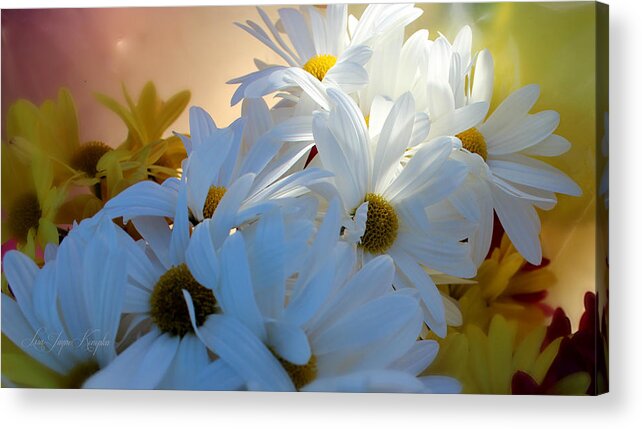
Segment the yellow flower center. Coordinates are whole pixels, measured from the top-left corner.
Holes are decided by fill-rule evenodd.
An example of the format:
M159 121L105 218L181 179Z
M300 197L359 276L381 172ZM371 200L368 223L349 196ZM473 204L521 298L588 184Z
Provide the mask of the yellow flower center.
M369 128L370 115L366 115L364 118L365 120L366 126Z
M89 177L95 177L97 172L97 165L103 155L112 150L112 148L103 142L97 141L91 141L80 145L71 158L70 164L72 168L85 172Z
M38 227L42 212L39 201L35 193L28 193L16 198L9 211L7 221L8 230L11 236L22 242L26 242L28 234L30 229Z
M203 214L204 218L211 218L219 204L226 192L226 187L212 186L208 189L208 194L205 201L203 209Z
M151 294L150 300L151 308L150 314L152 319L161 331L183 337L186 333L194 332L182 289L188 290L194 305L196 325L201 326L209 315L215 313L216 301L213 292L196 281L185 264L182 264L171 268L159 278Z
M336 64L337 60L335 56L327 54L317 55L309 59L303 67L304 70L316 77L319 81L323 80L327 72Z
M88 379L100 369L99 365L94 359L78 364L70 370L65 379L66 382L64 387L70 389L79 389L83 387L84 382Z
M475 128L471 128L467 130L456 135L456 137L460 139L462 143L463 148L467 150L472 153L479 154L486 162L487 156L487 145L484 136Z
M361 238L359 245L369 252L375 254L379 254L383 253L391 247L396 239L398 231L398 217L394 208L386 199L379 195L371 193L366 195L365 200L368 204L366 226L364 234Z
M274 355L287 373L288 374L296 389L299 390L314 380L317 375L317 360L313 354L305 365L296 365L280 357L277 353L273 352Z

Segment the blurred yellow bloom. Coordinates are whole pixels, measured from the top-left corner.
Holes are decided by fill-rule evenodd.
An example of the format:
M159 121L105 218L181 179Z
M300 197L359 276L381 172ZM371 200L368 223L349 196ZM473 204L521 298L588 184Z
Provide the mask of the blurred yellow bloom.
M55 224L68 224L94 215L107 200L134 183L144 180L154 179L160 181L179 174L178 169L186 154L180 139L174 135L164 139L163 134L185 109L190 99L190 91L180 91L165 102L158 96L154 84L149 82L143 89L135 105L123 87L128 108L106 96L98 94L98 99L124 121L128 129L127 139L115 149L101 141L89 141L81 144L79 140L77 115L73 98L67 89L61 88L56 99L44 101L39 107L26 100L19 100L12 104L7 112L6 143L2 145L3 165L8 165L3 171L3 207L6 219L3 223L3 242L11 238L16 238L23 248L26 243L42 245L54 241ZM71 186L89 189L92 193L77 191L67 199ZM33 228L33 240L27 233ZM12 153L4 159L10 147ZM21 211L21 218L13 215Z
M110 146L102 142L90 141L81 144L79 139L77 115L74 100L68 89L61 88L56 99L45 100L39 107L27 100L21 99L12 104L8 110L6 139L27 159L37 154L44 155L52 161L54 175L53 180L55 185L65 185L70 182L78 186L91 186L99 183L100 179L97 168L97 164L103 155L112 150Z
M520 372L530 377L537 385L541 385L559 349L562 338L558 338L542 348L546 334L546 327L541 326L534 329L521 341L517 340L518 322L509 322L500 315L495 315L491 320L487 334L475 325L468 325L460 332L453 332L440 342L440 350L438 356L429 369L429 373L457 377L463 386L463 393L503 394L520 393L512 391L515 375ZM585 373L576 373L556 382L547 392L553 394L580 394L585 393L591 378Z
M515 320L519 322L518 334L520 338L533 327L542 325L549 315L544 311L548 308L541 302L546 296L546 291L554 285L556 280L552 272L545 267L533 267L529 265L513 246L505 234L502 239L500 247L494 249L489 257L479 267L475 284L451 285L441 290L448 292L451 298L456 299L462 313L463 325L475 325L484 330L488 328L490 321L495 314L500 314L509 320Z
M71 185L83 187L100 187L100 176L97 170L97 163L103 155L112 149L102 142L89 142L81 144L79 140L77 115L74 101L69 91L65 88L61 88L56 99L44 101L39 107L26 100L18 100L9 107L7 118L6 137L7 145L22 162L14 165L11 174L3 172L7 185L23 187L29 184L18 184L17 174L29 175L29 169L38 170L37 164L47 163L47 171L51 170L51 182L48 186L67 191ZM56 199L57 208L56 212L62 216L63 221L54 217L56 213L51 213L50 220L56 223L70 223L88 216L79 217L79 213L94 214L101 206L100 201L94 196L83 194L73 206L78 206L78 201L84 202L82 207L70 214L68 205L60 206L67 195L60 195ZM40 193L44 192L44 187L48 183L40 182ZM21 220L10 217L9 221L17 223ZM5 152L3 144L3 156Z
M3 244L10 240L16 240L17 248L35 259L36 248L44 249L48 243L57 244L59 238L55 218L59 208L65 199L67 191L66 186L58 187L54 186L54 173L51 161L41 153L37 152L26 162L21 158L19 150L10 143L2 142L2 240Z

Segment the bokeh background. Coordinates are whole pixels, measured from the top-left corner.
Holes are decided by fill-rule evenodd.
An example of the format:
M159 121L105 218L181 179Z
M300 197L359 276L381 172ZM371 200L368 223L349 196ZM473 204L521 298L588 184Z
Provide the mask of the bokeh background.
M121 84L125 84L133 95L149 80L154 80L163 99L182 89L192 90L192 104L201 105L210 112L220 126L228 124L240 114L240 106L230 107L229 101L234 90L226 81L254 70L253 57L271 63L280 62L275 54L236 26L233 22L260 19L254 7L221 7L2 10L2 125L9 105L18 98L26 98L36 103L55 96L60 86L69 87L77 103L81 140L100 140L115 146L125 139L127 129L118 118L95 101L93 93L101 92L122 100ZM596 67L603 67L596 59L595 6L592 2L563 3L422 4L423 16L408 28L408 35L421 28L428 28L432 39L440 32L452 40L461 26L468 24L473 28L473 49L489 48L496 61L494 107L512 91L525 84L539 83L542 95L534 110L552 109L561 112L561 123L557 132L574 143L571 151L551 162L580 184L584 192L581 198L560 197L558 206L552 212L542 212L544 256L550 259L556 282L547 300L550 305L564 307L576 328L583 306L582 297L586 291L595 289L596 278L603 279L604 251L601 237L596 236L596 210L603 202L596 198L596 146L604 132L603 112L596 109ZM177 131L187 131L187 117L186 113L174 124ZM358 16L365 6L355 5L350 11ZM273 18L278 7L265 7Z

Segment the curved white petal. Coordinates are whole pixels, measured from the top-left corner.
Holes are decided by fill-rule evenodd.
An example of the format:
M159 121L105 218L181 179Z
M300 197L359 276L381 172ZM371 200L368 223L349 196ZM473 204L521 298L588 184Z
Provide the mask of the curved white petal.
M478 53L476 61L471 93L469 103L482 102L490 103L493 94L494 74L494 64L492 56L488 49L484 49Z
M436 286L428 274L414 261L407 254L402 251L395 249L391 254L398 269L395 281L403 285L413 287L419 291L424 308L424 319L427 325L439 336L443 338L446 334L445 310L442 298ZM401 277L405 275L405 279Z
M220 262L220 281L215 293L225 314L235 317L251 330L258 339L265 340L266 334L262 316L260 312L255 299L246 250L245 241L241 232L237 232L226 239L219 254Z
M541 264L542 252L539 237L540 228L538 216L535 210L529 201L518 199L507 194L499 188L493 188L492 191L495 210L507 234L518 251L526 260L532 264L537 265Z
M562 155L568 151L571 147L571 143L566 139L556 134L552 134L540 142L523 150L522 153L530 155L550 157Z
M526 116L539 97L539 86L532 84L523 87L513 92L497 107L484 124L479 127L480 132L490 140L498 133L509 126L513 122L521 119Z
M442 376L427 376L423 377L420 377L420 380L423 384L425 388L425 393L448 394L456 394L461 393L462 387L460 382L454 378L450 377Z
M220 270L219 261L210 236L209 227L210 219L206 219L194 229L186 253L186 263L195 279L202 285L212 290L217 289Z
M424 386L419 379L404 372L389 370L381 370L377 371L366 371L329 378L323 378L316 380L303 388L302 391L317 392L348 392L359 393L368 392L391 393L418 393L424 391Z
M582 192L578 185L567 176L559 170L541 161L518 154L514 154L509 157L489 160L488 164L493 174L512 182L551 192L560 193L575 196L580 196Z
M379 135L374 156L372 183L376 194L380 194L389 185L395 174L400 160L408 146L413 128L415 116L415 105L413 97L410 93L405 93L393 105L387 117Z
M389 369L402 371L416 376L426 369L437 356L439 349L439 345L436 341L430 340L422 340L416 342L408 352L389 366Z
M170 188L159 185L152 181L143 181L137 183L126 189L106 203L104 209L104 213L111 218L122 217L126 221L136 217L143 216L173 217L175 211L177 200L177 193Z
M307 336L302 329L292 324L276 321L270 321L266 323L267 335L267 341L271 348L282 358L296 365L303 365L307 364L311 356L311 351Z
M249 387L257 390L274 391L291 391L295 390L289 377L277 360L261 341L254 336L243 324L234 318L222 315L211 315L201 327L195 327L197 334L210 350L215 353L228 365L247 383ZM190 306L190 314L193 314L193 306Z
M87 388L110 389L143 389L147 390L157 388L169 369L179 347L179 337L161 333L154 330L136 341L107 366L88 379L82 387Z

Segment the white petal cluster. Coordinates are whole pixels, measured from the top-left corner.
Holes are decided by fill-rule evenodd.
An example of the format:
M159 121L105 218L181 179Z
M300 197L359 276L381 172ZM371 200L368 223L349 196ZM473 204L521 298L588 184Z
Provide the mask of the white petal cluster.
M443 35L431 41L425 29L404 40L404 28L422 13L412 5L370 5L359 19L348 15L346 5L329 5L325 11L311 7L280 9L276 24L259 8L262 26L252 21L238 25L277 53L286 64L269 65L256 60L258 70L230 82L239 85L231 104L242 102L242 117L221 129L203 108L191 107L189 135L179 135L187 151L180 179L135 184L114 198L95 216L76 225L58 248L48 248L46 263L41 269L19 252L9 252L3 262L13 297L2 295L2 332L32 357L69 380L69 387L148 389L304 391L458 392L460 385L454 378L421 376L439 351L437 342L425 339L428 330L445 337L448 325L462 321L457 308L440 294L434 278L472 278L489 249L495 213L519 252L534 265L541 261L539 209L549 210L556 204L556 193L579 195L579 187L561 172L533 157L557 156L571 148L567 140L554 134L560 115L552 111L529 113L540 93L534 84L517 90L488 115L494 78L492 58L487 50L471 53L472 31L465 26L451 44ZM134 225L136 238L115 225L113 219ZM274 92L281 100L270 108L263 97Z

